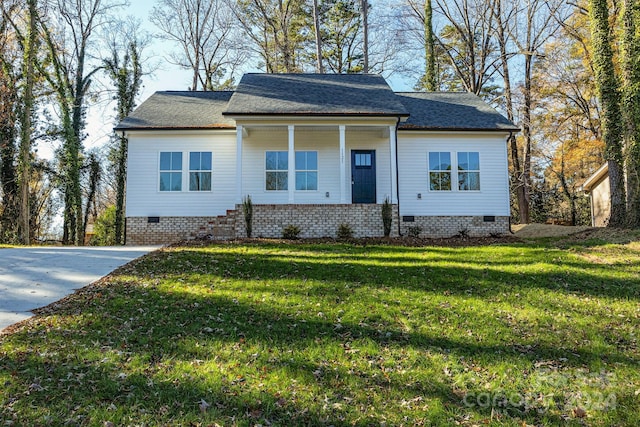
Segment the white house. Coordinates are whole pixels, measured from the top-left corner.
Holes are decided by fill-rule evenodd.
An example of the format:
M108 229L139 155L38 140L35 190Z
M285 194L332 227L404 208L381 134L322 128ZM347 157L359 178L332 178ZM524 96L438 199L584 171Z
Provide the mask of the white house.
M335 236L340 224L349 224L356 236L382 236L381 204L387 199L393 204L393 235L419 232L425 237L441 237L459 234L480 235L507 233L510 213L506 138L519 129L474 95L465 93L394 93L383 78L377 75L349 74L245 74L234 92L156 92L115 128L129 138L126 208L128 244L167 243L199 235L210 235L215 238L245 237L245 225L241 207L243 198L250 196L254 205L253 236L280 237L286 225L299 225L302 237Z

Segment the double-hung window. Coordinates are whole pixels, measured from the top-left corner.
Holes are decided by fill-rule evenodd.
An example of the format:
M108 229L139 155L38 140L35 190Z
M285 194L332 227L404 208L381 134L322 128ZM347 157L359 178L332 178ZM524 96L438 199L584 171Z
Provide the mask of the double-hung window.
M212 152L189 152L189 191L211 191L212 183Z
M296 176L295 189L303 191L315 191L318 187L318 155L317 151L295 151L295 162Z
M266 174L266 185L265 187L267 191L281 191L288 190L288 151L267 151L266 154L265 168Z
M458 172L458 190L463 191L480 191L480 177L479 152L457 152Z
M451 190L451 168L452 170L451 161L451 153L447 152L429 152L428 155L429 177L429 188L433 191L447 191Z
M160 152L160 158L159 175L160 179L159 186L159 191L182 191L182 152Z

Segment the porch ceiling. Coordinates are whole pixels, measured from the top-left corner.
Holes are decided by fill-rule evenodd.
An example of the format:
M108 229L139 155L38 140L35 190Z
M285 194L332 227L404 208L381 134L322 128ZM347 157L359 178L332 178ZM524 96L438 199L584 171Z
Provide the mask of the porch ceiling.
M322 132L338 132L340 124L295 124L295 131ZM260 124L244 124L243 128L249 132L287 132L289 124L270 125ZM345 125L346 130L350 132L354 131L365 132L379 131L382 132L389 132L389 124L352 124L348 125Z

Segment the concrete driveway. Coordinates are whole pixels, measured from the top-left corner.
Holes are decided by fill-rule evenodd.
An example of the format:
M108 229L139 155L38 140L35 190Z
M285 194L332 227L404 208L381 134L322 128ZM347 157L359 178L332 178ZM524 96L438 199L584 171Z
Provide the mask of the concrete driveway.
M22 247L19 248L0 249L0 330L12 324L33 316L31 310L50 304L97 280L132 260L158 248L159 247Z

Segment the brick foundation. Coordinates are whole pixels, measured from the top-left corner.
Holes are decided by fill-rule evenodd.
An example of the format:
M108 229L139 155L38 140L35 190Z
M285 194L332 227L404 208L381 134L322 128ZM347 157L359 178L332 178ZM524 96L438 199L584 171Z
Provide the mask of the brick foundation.
M381 205L375 204L338 205L334 204L311 204L309 205L254 205L253 222L253 237L281 238L283 229L289 225L295 225L301 229L300 238L335 237L341 223L349 224L355 237L378 237L383 235ZM210 217L157 217L158 222L150 222L148 217L127 217L127 245L143 245L166 244L205 236L210 239L220 240L246 237L245 224L240 204L235 211L228 211L226 216ZM408 218L400 218L401 235L409 235L411 227L420 227L420 237L439 238L454 236L466 230L467 235L474 237L495 234L507 234L509 230L509 217L493 217L494 221L481 216L415 216L412 223ZM398 207L394 204L391 236L398 236Z
M217 240L231 239L235 237L235 211L229 211L227 216L209 217L157 217L158 222L149 222L149 217L126 217L126 245L147 245L168 244L205 236Z
M353 204L349 205L335 204L309 204L307 205L254 205L252 226L253 230L253 237L281 238L284 227L291 225L299 226L301 232L299 238L335 237L341 223L349 224L353 232L353 237L375 237L384 235L381 211L382 205L376 204ZM240 237L246 237L245 223L240 204L237 208L236 235ZM397 205L393 205L393 219L391 231L392 236L398 236L398 214Z
M414 216L412 222L406 221L410 218L401 218L401 233L404 235L409 235L411 227L420 227L420 232L419 237L438 238L443 238L455 236L463 232L472 237L477 237L488 236L492 234L503 235L509 232L509 216L486 217L480 216ZM489 220L493 218L493 223Z

